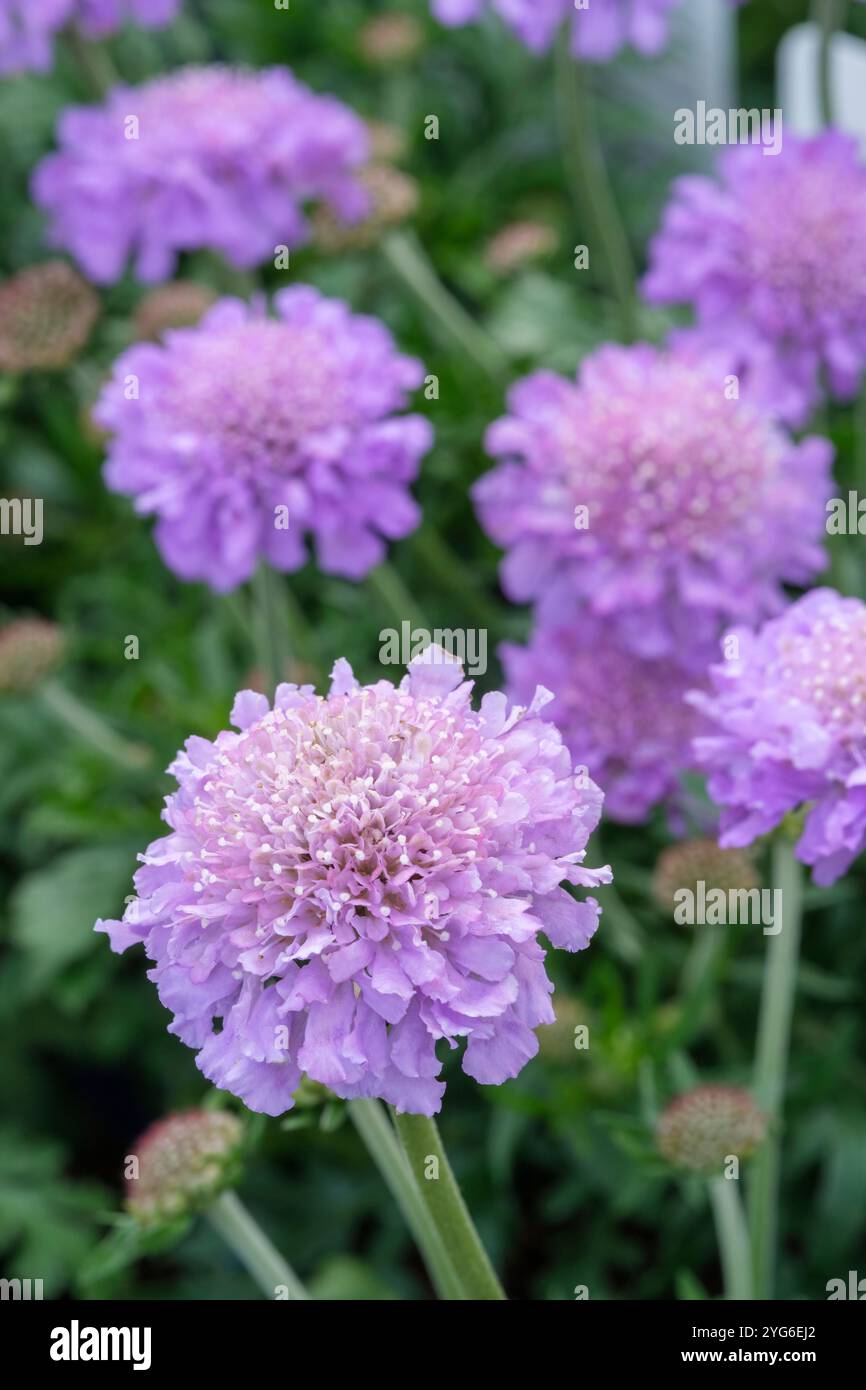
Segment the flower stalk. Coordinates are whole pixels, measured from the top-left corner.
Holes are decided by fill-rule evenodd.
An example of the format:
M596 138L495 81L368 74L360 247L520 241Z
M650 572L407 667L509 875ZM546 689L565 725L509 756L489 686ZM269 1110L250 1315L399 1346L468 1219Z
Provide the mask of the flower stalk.
M629 344L638 337L635 289L635 267L626 231L619 212L609 178L595 120L588 71L570 50L568 35L564 34L556 49L556 73L557 103L562 136L562 146L575 204L589 216L594 244L606 261L608 282L618 305L622 340Z
M506 1296L476 1230L446 1154L435 1120L424 1115L395 1113L395 1125L414 1180L461 1280L464 1298L476 1301L502 1301Z
M465 1299L462 1282L431 1213L424 1201L386 1111L378 1100L360 1099L347 1102L348 1113L398 1207L420 1251L437 1294L444 1300L456 1301Z
M780 837L773 850L773 881L781 893L783 919L781 929L768 939L760 1012L753 1087L757 1101L767 1118L768 1134L755 1160L750 1186L749 1219L756 1299L771 1298L774 1275L780 1178L782 1115L798 965L803 893L802 872L789 839Z
M300 1280L233 1191L224 1191L205 1213L211 1224L244 1266L268 1298L276 1298L278 1289L286 1289L289 1301L310 1300L310 1295Z
M498 344L484 332L442 282L426 255L417 237L407 230L393 230L382 240L383 255L450 340L488 376L498 385L508 373L508 360Z
M749 1233L737 1179L716 1176L707 1184L715 1223L723 1276L725 1297L730 1300L751 1300L754 1296Z
M150 762L151 754L148 748L130 743L117 734L100 716L86 706L65 687L54 681L47 681L39 689L41 700L52 716L82 740L97 750L105 757L126 770L140 770Z

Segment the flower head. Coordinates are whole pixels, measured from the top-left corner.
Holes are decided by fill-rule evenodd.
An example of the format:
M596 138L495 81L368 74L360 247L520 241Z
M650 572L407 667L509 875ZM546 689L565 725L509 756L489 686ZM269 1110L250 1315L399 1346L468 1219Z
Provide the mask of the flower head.
M352 315L346 306L302 285L279 292L274 299L275 318L266 317L264 304L219 301L196 327L168 333L161 344L137 344L122 355L94 413L97 423L114 434L105 471L109 487L135 497L138 511L157 515L156 540L166 564L184 580L203 580L223 592L248 579L261 558L283 571L295 571L306 561L305 533L314 537L319 567L328 572L359 579L383 558L387 540L404 536L418 524L418 510L407 489L432 438L428 422L416 415L400 415L408 392L424 379L421 364L398 353L389 332L375 319Z
M557 234L548 223L529 220L523 220L508 224L495 234L488 244L485 253L485 262L497 275L508 275L530 263L551 255L557 248Z
M673 914L676 904L675 894L684 889L696 892L698 883L703 883L708 891L751 890L760 887L760 879L751 856L742 850L721 849L715 840L703 837L684 841L668 846L659 857L653 875L653 897L662 911Z
M697 323L676 338L724 352L731 370L741 374L751 393L796 426L804 423L822 391L822 374L837 397L854 396L866 364L866 173L853 139L832 131L806 140L786 134L782 150L772 158L758 145L734 145L721 156L718 180L692 176L678 181L661 230L652 244L650 269L642 288L653 303L690 303Z
M56 33L67 23L75 22L89 38L102 37L116 30L125 20L130 19L145 27L157 27L169 23L177 11L181 0L0 0L0 73L15 73L28 70L46 71L52 62L52 42Z
M748 1092L739 1088L720 1085L703 1085L679 1096L668 1105L660 1118L656 1135L658 1146L665 1158L674 1165L710 1176L721 1176L727 1157L734 1156L740 1159L750 1157L763 1141L766 1130L766 1119Z
M789 813L808 805L803 832L797 847L798 858L813 867L816 883L829 884L842 874L866 845L866 608L859 599L842 597L831 589L815 589L755 633L737 632L738 656L712 668L714 691L690 697L711 723L711 732L695 741L696 758L709 775L708 792L722 808L720 845L742 847L776 828Z
M64 641L62 632L56 625L41 618L25 618L12 621L0 630L0 693L18 693L32 691L55 670L63 657Z
M667 42L669 14L682 0L596 0L581 9L576 9L573 0L490 0L490 8L504 19L532 52L543 52L550 47L560 26L571 16L572 48L576 55L594 61L610 61L624 46L631 46L646 56L658 53ZM486 8L486 0L432 0L433 13L444 24L459 26L479 18Z
M370 63L383 66L403 65L411 61L417 54L424 42L424 32L420 23L411 14L387 13L375 17L364 24L360 34L360 48L364 56Z
M137 894L122 922L100 923L117 951L143 941L162 1002L176 1015L169 1028L198 1052L197 1065L213 1083L239 1096L253 1109L276 1115L290 1108L302 1072L344 1097L379 1097L408 1112L434 1114L444 1092L436 1043L467 1038L462 1068L481 1083L498 1084L517 1074L538 1049L534 1028L553 1019L540 935L571 951L588 945L600 911L594 899L578 902L560 884L591 885L610 880L610 871L583 868L587 839L599 819L602 794L592 782L577 785L569 756L555 728L539 717L547 695L539 689L531 707L509 709L503 694L487 694L476 712L459 663L437 646L413 661L399 688L384 680L362 688L344 660L336 662L329 696L319 698L311 687L279 686L273 711L264 696L242 691L231 716L240 733L222 732L213 743L193 737L171 767L180 788L165 804L170 834L150 847L136 876Z
M151 1126L136 1143L132 1157L138 1159L136 1176L126 1176L126 1208L142 1225L153 1225L172 1220L208 1205L220 1192L237 1179L245 1133L243 1122L228 1111L192 1110L171 1115Z
M183 69L136 88L115 87L101 107L71 108L64 113L59 126L60 150L41 161L34 178L34 198L51 216L52 242L69 250L93 281L105 284L119 279L132 256L139 279L156 282L172 275L180 252L208 248L220 253L236 267L250 267L274 258L276 248L299 246L308 233L301 206L312 201L327 201L344 220L351 221L366 211L366 196L354 173L368 156L368 135L363 122L335 98L313 94L283 67L257 71L214 66Z
M197 325L217 298L216 293L205 285L193 281L177 280L151 290L143 296L135 310L134 324L139 338L159 340L167 331Z
M537 627L527 648L505 643L499 651L508 680L507 690L511 699L526 700L539 682L556 696L548 710L576 761L605 788L605 812L614 819L634 823L644 820L654 805L672 798L678 787L678 774L692 764L691 741L698 728L697 715L684 699L690 679L669 662L644 660L608 637L603 623L585 614L569 625Z
M419 200L418 185L413 178L387 163L368 165L358 176L369 197L369 207L366 217L351 225L344 224L326 205L317 209L313 217L313 239L320 248L330 254L356 249L365 249L377 244L388 230L411 217L416 211Z
M503 461L475 485L474 494L481 520L491 537L508 551L502 570L502 586L513 601L538 600L544 621L569 623L578 599L607 622L619 640L644 657L672 656L691 670L700 670L713 655L722 628L727 622L758 619L782 605L782 582L807 582L826 563L822 547L832 448L825 439L809 438L795 445L774 423L741 400L727 398L725 379L713 361L640 345L628 348L606 346L585 360L577 384L545 370L523 380L509 395L510 414L488 431L488 452Z
M12 371L57 368L67 365L86 342L99 314L99 299L89 284L66 262L55 260L28 267L0 285L0 370Z

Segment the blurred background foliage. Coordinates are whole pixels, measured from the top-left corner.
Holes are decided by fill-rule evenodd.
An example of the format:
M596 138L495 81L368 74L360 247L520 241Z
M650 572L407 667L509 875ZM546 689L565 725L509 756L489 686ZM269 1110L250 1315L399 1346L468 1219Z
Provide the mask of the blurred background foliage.
M118 960L91 930L96 916L120 916L138 851L160 832L159 807L171 781L161 772L188 734L215 735L254 663L244 609L177 580L161 565L146 526L101 484L102 446L86 412L113 357L132 338L131 315L144 291L130 278L102 294L103 314L86 354L67 372L0 378L0 492L45 498L46 539L39 547L1 538L4 614L40 614L62 624L69 646L61 681L150 758L126 771L65 730L38 695L0 698L0 1258L5 1276L43 1277L48 1297L256 1298L254 1285L201 1222L173 1247L114 1270L93 1256L119 1200L122 1160L143 1128L170 1110L199 1103L207 1091L190 1051L172 1037L138 951ZM513 1083L481 1089L450 1062L442 1133L473 1211L512 1298L564 1300L586 1284L593 1299L714 1298L721 1284L705 1188L672 1178L653 1155L650 1133L659 1106L698 1077L748 1085L765 940L757 927L728 928L708 947L652 903L652 866L673 833L661 816L639 829L605 823L593 862L612 861L618 885L592 949L574 958L552 954L561 1022L542 1032L542 1052ZM497 24L450 33L433 24L423 3L297 0L288 14L266 0L186 0L180 22L164 33L127 32L108 46L118 70L132 82L191 60L290 64L307 83L402 131L401 164L421 187L415 231L443 279L509 354L513 376L540 364L572 373L582 355L616 331L615 311L593 274L575 274L572 247L585 237L569 201L556 125L552 63L534 60ZM862 871L829 891L811 890L789 1086L779 1296L823 1299L826 1281L862 1264L866 1218L866 1088ZM477 528L467 490L484 468L483 430L502 409L502 390L444 340L378 248L328 257L313 246L293 255L290 273L381 317L440 380L440 400L426 404L438 436L418 486L425 531L395 546L391 560L430 627L478 626L478 603L490 613L489 644L527 633L527 616L507 606L496 586L496 553ZM431 1295L420 1263L352 1127L314 1109L259 1125L241 1195L320 1298L413 1299ZM45 257L40 217L28 202L28 177L64 105L91 98L86 77L63 51L54 74L0 82L0 262L5 275ZM363 681L381 677L378 631L394 621L376 590L320 576L311 565L288 582L308 632L296 652L302 676L346 654ZM602 81L599 97L615 186L639 264L679 158L671 139L647 143L645 114ZM774 50L785 27L806 15L805 2L760 0L739 15L740 79L746 105L772 105ZM365 57L358 36L373 13L403 10L420 18L425 43L409 67L381 67ZM501 228L525 217L546 222L555 234L549 254L504 276L491 268L484 249ZM182 274L221 291L243 290L250 282L205 256L189 257ZM855 465L852 412L834 409L829 421L843 473ZM437 533L459 554L467 575L436 561ZM574 1050L574 1026L589 1024L590 1049ZM668 324L653 311L641 329L659 338ZM440 140L424 140L424 118L439 116ZM616 70L639 75L647 65L628 56ZM139 638L139 660L124 659L127 636ZM480 687L498 686L494 659ZM287 277L266 267L269 286ZM863 595L861 567L851 583Z

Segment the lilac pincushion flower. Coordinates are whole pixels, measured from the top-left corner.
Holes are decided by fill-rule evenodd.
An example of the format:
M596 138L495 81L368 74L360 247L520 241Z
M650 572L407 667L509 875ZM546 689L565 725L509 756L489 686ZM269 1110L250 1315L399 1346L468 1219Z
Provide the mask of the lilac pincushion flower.
M144 281L164 280L173 274L180 252L207 248L218 252L234 265L244 269L274 258L276 248L298 246L308 235L302 205L323 200L341 218L349 222L365 213L369 201L355 174L368 157L369 136L365 124L336 98L314 94L283 68L255 71L214 66L186 68L136 88L115 87L101 107L69 108L60 119L58 151L40 162L33 179L34 200L51 215L51 242L70 251L93 281L107 284L120 278L130 257L134 257L136 274Z
M151 845L136 876L137 894L122 922L100 923L117 951L143 941L161 1000L175 1016L169 1029L198 1051L197 1065L214 1084L239 1096L252 1109L277 1115L291 1108L302 1073L344 1097L380 1097L406 1112L432 1114L439 1109L444 1090L436 1044L467 1039L462 1068L482 1084L498 1084L517 1074L537 1050L536 1027L554 1020L539 934L570 951L587 946L600 912L596 900L576 901L561 884L590 886L611 880L610 870L583 868L587 839L599 820L602 793L575 775L560 736L540 715L548 694L539 689L530 708L509 708L502 693L487 694L476 712L459 664L439 647L429 647L397 688L385 680L362 688L343 659L335 664L329 696L319 698L310 686L280 685L271 711L265 697L246 691L237 696L231 718L240 732L221 732L213 743L193 737L171 767L180 787L165 803L170 834Z
M490 8L504 19L531 51L542 52L550 47L560 26L571 16L572 49L578 56L594 61L604 62L614 58L623 47L631 46L646 56L659 53L667 41L669 14L682 0L595 0L583 9L577 9L573 0L490 0ZM461 26L479 18L486 8L486 0L432 0L433 14L446 25Z
M714 692L690 697L712 724L712 733L696 739L695 752L702 767L709 773L708 792L722 808L720 845L741 848L777 827L788 814L804 806L808 808L796 855L813 869L814 881L825 886L839 877L866 845L866 606L858 599L844 598L831 589L815 589L755 633L738 632L739 655L713 668Z
M492 538L508 552L502 568L502 586L513 601L537 600L542 621L568 624L579 603L608 621L616 639L646 658L669 656L694 671L714 656L721 629L733 621L758 621L781 606L783 582L804 583L824 566L823 537L832 448L825 439L809 438L795 444L774 423L740 399L729 399L725 379L714 361L639 345L628 348L606 346L585 360L576 384L546 370L529 376L510 392L510 415L490 427L487 451L502 462L475 485L474 496L481 521Z
M128 18L145 27L157 27L170 23L177 11L181 0L0 0L0 73L14 73L30 70L45 71L51 66L54 35L67 23L76 23L87 37L98 38L116 31Z
M96 422L114 435L104 475L110 488L135 497L138 511L158 516L155 537L166 564L184 580L204 580L217 591L230 590L250 577L260 559L283 571L295 571L306 561L305 533L313 536L321 569L358 580L383 559L387 540L403 537L418 525L419 511L408 489L431 442L430 424L419 415L401 415L408 393L423 381L422 364L397 352L389 331L375 318L353 315L344 303L324 298L314 289L298 285L274 296L275 318L267 317L264 303L220 300L195 327L167 332L161 344L137 344L121 356L93 414Z
M656 804L670 801L679 788L678 774L693 764L691 742L699 727L698 715L684 699L692 681L669 662L644 660L609 638L604 623L585 614L567 626L537 627L527 648L506 642L500 649L510 699L528 700L539 682L556 696L546 713L556 724L576 762L605 788L605 814L627 824L643 822Z
M696 325L675 338L725 352L730 369L743 375L751 393L795 426L803 423L822 394L824 376L833 394L846 399L856 393L866 362L866 171L852 139L832 130L809 140L787 135L780 153L770 158L760 146L742 145L729 148L720 159L719 181L694 175L678 180L660 232L650 247L650 269L642 284L645 297L655 304L688 303L695 309Z

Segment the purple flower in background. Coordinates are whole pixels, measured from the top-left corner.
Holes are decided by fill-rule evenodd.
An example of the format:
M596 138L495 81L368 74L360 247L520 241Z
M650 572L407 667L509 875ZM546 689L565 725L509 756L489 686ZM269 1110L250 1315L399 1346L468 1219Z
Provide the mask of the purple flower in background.
M128 20L144 27L160 27L170 23L180 8L181 0L76 0L76 17L84 33L90 37L98 38L115 31Z
M804 596L755 634L748 631L734 633L739 649L735 657L713 668L714 692L689 697L710 722L713 732L696 740L694 749L701 765L709 774L708 791L722 809L720 845L741 848L777 827L789 812L809 806L796 855L813 869L814 880L823 886L837 880L866 845L866 606L858 599L844 598L831 589L818 589Z
M741 400L728 398L729 385L713 360L639 345L629 348L606 346L585 360L576 384L546 370L533 374L511 390L508 415L488 431L487 451L502 462L475 485L474 498L485 530L508 552L502 567L502 586L513 602L537 601L543 622L569 624L582 605L609 622L616 639L646 658L669 656L690 670L700 670L717 652L717 636L729 622L757 622L781 606L783 582L806 583L824 566L823 536L833 447L824 439L808 438L796 444L771 420Z
M588 838L599 819L602 795L596 785L574 777L571 760L556 729L538 715L549 696L539 689L530 708L509 708L503 694L487 694L476 712L459 663L435 645L413 662L399 688L386 681L359 687L346 660L336 662L329 696L319 698L309 686L280 685L272 712L265 697L246 690L237 696L231 718L241 733L221 732L213 743L192 737L171 768L180 789L167 800L164 815L172 833L150 846L136 877L137 894L122 922L98 923L117 951L143 941L161 1000L175 1016L169 1029L198 1051L197 1065L214 1084L239 1096L252 1109L278 1116L289 1108L303 1073L344 1097L380 1097L405 1112L436 1113L444 1091L436 1043L467 1038L462 1068L482 1084L499 1084L517 1074L538 1049L535 1028L554 1019L539 933L566 950L584 949L598 924L598 903L575 900L561 884L590 886L611 880L610 871L582 868Z
M6 74L29 70L45 71L50 67L52 58L52 43L55 32L65 24L73 13L75 0L0 0L0 73Z
M594 0L584 9L577 10L573 0L490 0L490 8L504 19L528 48L540 53L550 47L561 24L571 17L573 51L580 57L599 62L611 60L624 46L631 46L647 56L660 52L668 39L668 15L682 0ZM486 8L485 0L432 0L433 13L444 24L460 26L479 18Z
M166 564L184 580L204 580L220 592L246 581L261 559L282 571L296 571L306 561L305 532L313 536L321 569L358 580L383 559L387 540L405 536L418 525L419 511L408 489L432 440L429 422L417 415L402 415L408 392L422 383L423 369L419 361L399 354L388 330L374 318L353 315L344 303L323 298L316 290L301 286L282 291L274 297L275 318L267 317L264 301L250 305L238 300L220 300L195 327L166 332L163 342L136 344L120 357L93 414L97 422L114 435L104 475L110 488L135 497L138 512L158 516L155 537Z
M605 790L605 813L614 819L635 824L645 819L655 804L669 800L678 789L678 774L693 764L691 741L700 726L697 714L683 699L691 681L668 662L643 660L610 639L602 622L584 614L568 626L536 628L527 647L504 643L499 652L507 677L507 693L512 700L527 700L539 682L556 696L547 713L558 727L572 756Z
M846 399L856 394L866 361L866 173L853 140L835 131L808 140L786 135L780 154L768 158L760 146L744 145L729 148L720 159L719 180L694 175L678 180L661 229L650 247L650 269L642 284L645 297L655 304L690 303L695 311L696 327L681 331L675 339L723 351L731 370L743 375L750 393L795 426L804 423L827 385L833 394Z
M114 32L128 19L146 27L157 27L170 23L179 8L180 0L0 0L0 73L13 73L30 70L46 71L52 63L52 44L55 34L67 23L76 22L87 37L98 38Z
M364 122L335 98L314 94L286 69L274 68L257 72L218 66L184 69L137 88L115 87L101 107L71 108L63 114L59 127L60 150L40 162L33 180L34 198L51 216L51 241L74 255L90 279L102 284L118 280L132 256L139 279L152 282L171 277L180 252L210 248L241 269L273 259L278 247L297 247L308 235L302 204L324 200L342 220L351 221L365 213L369 201L355 174L368 157L369 136Z

